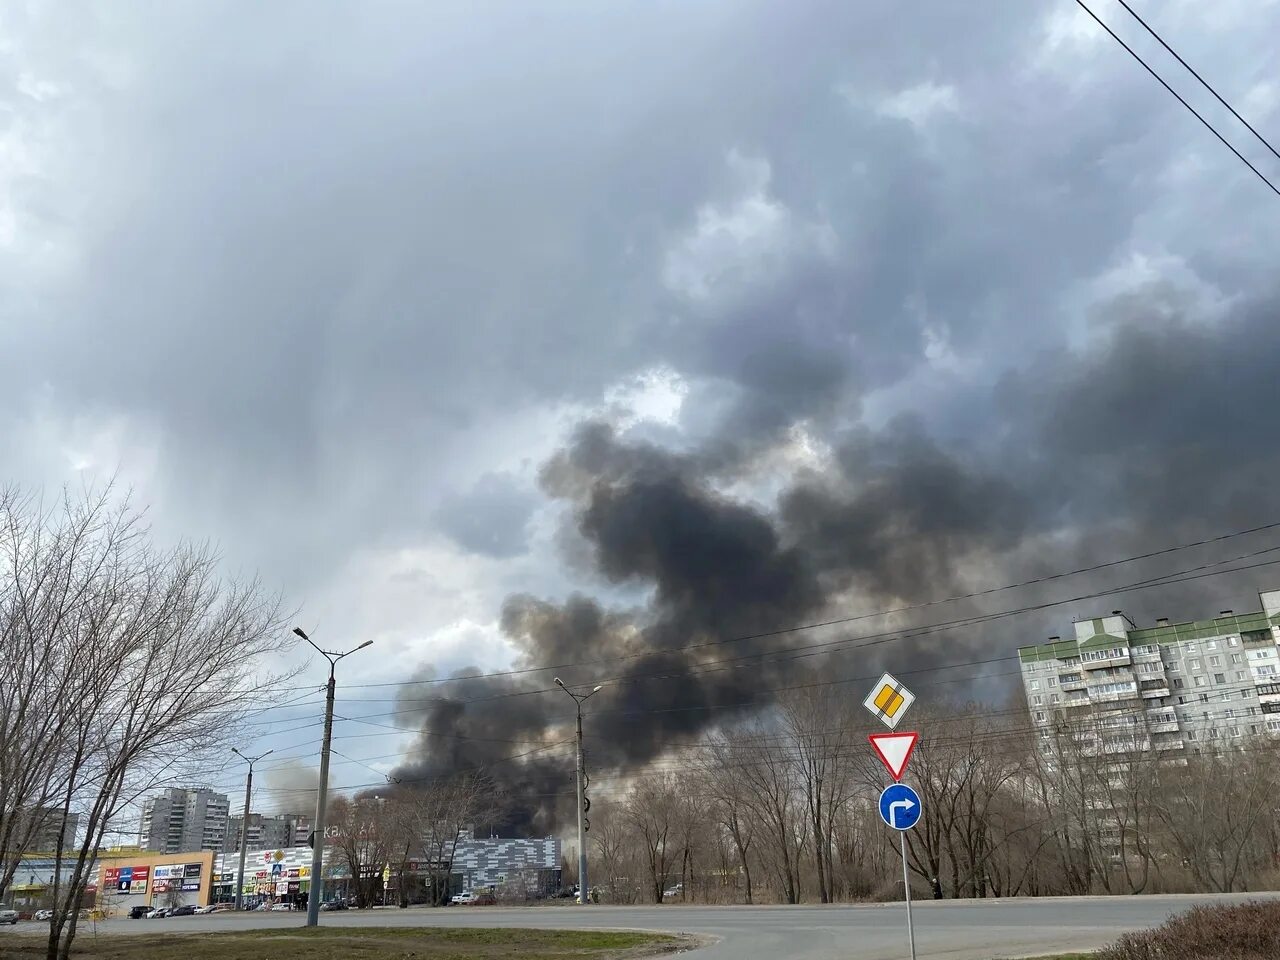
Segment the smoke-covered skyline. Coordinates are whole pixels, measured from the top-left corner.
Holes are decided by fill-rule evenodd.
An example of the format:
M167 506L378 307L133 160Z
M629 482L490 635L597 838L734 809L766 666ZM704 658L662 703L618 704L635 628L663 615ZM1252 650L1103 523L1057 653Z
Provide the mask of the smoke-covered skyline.
M300 622L324 646L376 645L341 664L334 785L344 788L511 755L562 736L568 701L542 675L406 685L411 680L625 656L563 673L570 684L621 675L596 702L596 764L630 770L707 727L694 705L745 701L808 670L853 677L882 665L986 660L1068 628L1072 617L1121 606L1137 619L1250 606L1271 569L1062 607L868 650L692 674L688 668L716 655L703 643L959 594L1276 520L1277 433L1267 404L1279 350L1275 198L1072 4L761 3L695 4L363 4L358 11L283 2L250 11L200 2L159 9L6 5L0 16L0 379L0 471L32 489L116 481L134 490L160 537L217 541L230 569L254 571L298 605ZM1167 3L1149 11L1167 37L1262 131L1275 127L1280 91L1271 45L1280 5ZM310 763L323 666L296 651L301 679L254 722L257 743ZM853 626L871 631L955 618L1058 595L1047 586ZM1111 3L1099 10L1165 72L1177 67ZM839 637L834 628L730 645L740 654ZM992 676L944 688L989 703L1008 696L1007 680ZM1254 158L1247 136L1181 78L1176 84ZM235 794L231 768L208 777Z

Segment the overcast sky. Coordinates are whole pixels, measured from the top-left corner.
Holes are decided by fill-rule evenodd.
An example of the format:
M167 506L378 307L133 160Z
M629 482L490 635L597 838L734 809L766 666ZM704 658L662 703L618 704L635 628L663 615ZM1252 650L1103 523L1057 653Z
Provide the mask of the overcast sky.
M662 602L665 570L618 565L584 490L661 453L688 487L757 513L784 544L798 543L822 590L795 605L796 616L927 599L953 590L1276 520L1279 201L1069 0L973 2L245 3L0 3L0 479L46 488L118 477L150 511L158 536L217 540L229 564L281 589L319 642L340 647L376 641L341 670L352 686L510 664L523 648L502 610L514 594L562 604L575 590L617 610ZM1136 5L1254 125L1280 139L1279 3L1261 0L1171 1ZM1275 180L1280 166L1107 0L1095 7ZM347 725L345 753L390 770L398 734ZM268 745L305 744L314 732L278 733L315 715L314 701L281 713ZM390 688L364 688L366 715L393 709ZM1257 583L1242 580L1214 588L1244 605ZM334 780L353 784L376 773L345 763ZM892 530L866 526L882 513L898 517Z

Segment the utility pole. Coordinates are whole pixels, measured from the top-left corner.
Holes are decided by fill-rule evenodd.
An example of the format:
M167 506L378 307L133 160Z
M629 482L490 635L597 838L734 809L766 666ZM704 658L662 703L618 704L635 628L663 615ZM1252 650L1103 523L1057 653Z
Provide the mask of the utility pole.
M589 693L584 695L576 694L568 689L559 677L553 679L575 702L577 726L576 739L576 768L578 820L579 874L579 900L584 905L589 904L589 890L587 868L586 834L588 827L586 813L589 807L589 801L585 794L585 772L583 746L582 703L603 688L598 684Z
M293 632L309 644L329 661L330 668L326 691L326 704L315 820L313 827L313 850L308 895L306 927L317 927L323 885L323 858L327 794L336 681L335 668L337 661L372 644L371 639L348 651L341 653L326 651L318 647L301 628L295 627Z
M246 783L239 847L239 863L234 900L234 907L237 912L243 908L243 896L248 827L250 812L253 765L275 751L269 750L263 754L256 757L248 757L233 746L232 751L248 763L248 771Z

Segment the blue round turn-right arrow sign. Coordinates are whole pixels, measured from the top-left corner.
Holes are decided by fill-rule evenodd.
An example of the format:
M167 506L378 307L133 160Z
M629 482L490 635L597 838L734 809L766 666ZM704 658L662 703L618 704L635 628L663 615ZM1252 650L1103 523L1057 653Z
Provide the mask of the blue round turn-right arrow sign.
M882 819L887 825L896 830L905 831L914 827L919 820L922 812L922 808L919 796L911 787L898 783L885 788L879 799L879 812Z

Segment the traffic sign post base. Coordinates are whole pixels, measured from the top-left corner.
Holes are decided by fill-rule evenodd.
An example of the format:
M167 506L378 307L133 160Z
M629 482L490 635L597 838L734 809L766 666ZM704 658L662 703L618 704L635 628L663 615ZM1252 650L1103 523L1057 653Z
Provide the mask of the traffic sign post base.
M911 960L916 960L916 950L914 936L908 866L906 843L906 831L900 831L900 843L903 868L904 886L910 954Z

